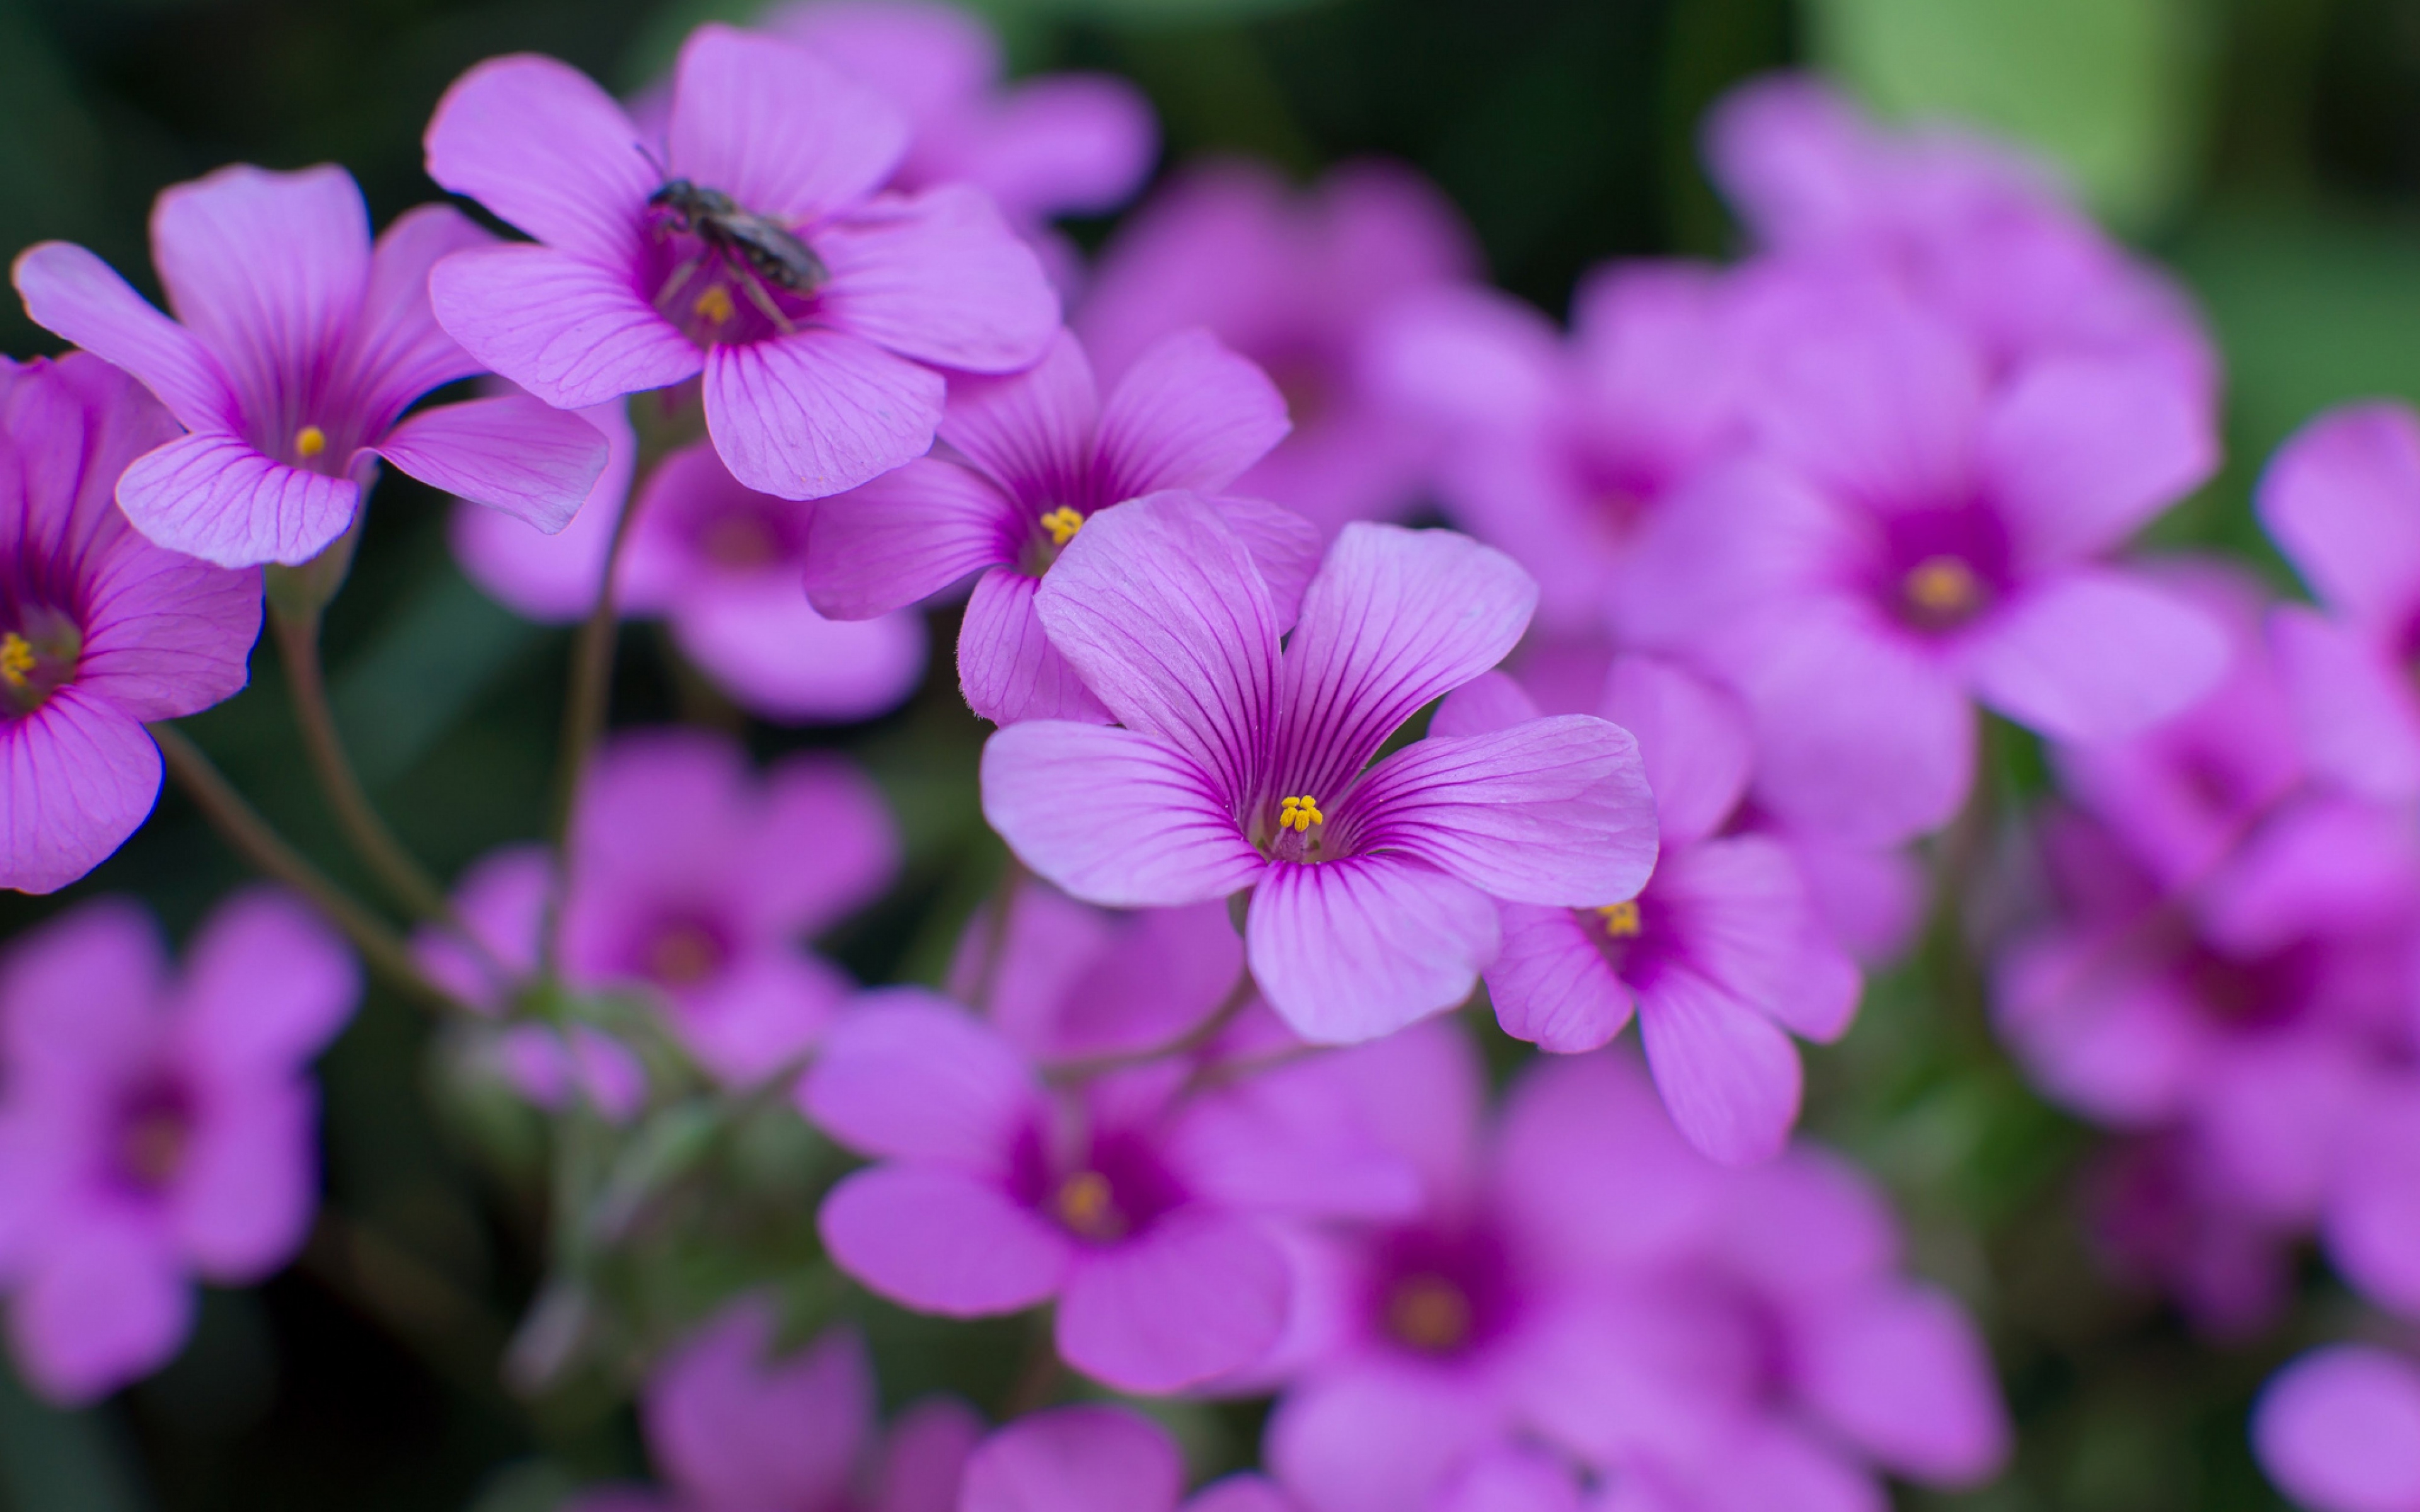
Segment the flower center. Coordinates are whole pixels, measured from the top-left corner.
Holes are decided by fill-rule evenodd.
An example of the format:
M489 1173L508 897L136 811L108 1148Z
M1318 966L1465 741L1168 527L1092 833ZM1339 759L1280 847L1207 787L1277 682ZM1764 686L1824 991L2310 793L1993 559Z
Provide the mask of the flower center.
M706 557L718 565L739 569L762 567L778 561L783 554L781 543L769 522L752 513L724 515L708 524L699 537L699 547Z
M10 631L0 637L0 680L12 689L23 689L28 686L29 678L38 666L38 658L30 643L20 634Z
M144 1087L123 1104L114 1152L118 1176L134 1188L148 1193L163 1191L179 1175L190 1150L194 1130L193 1109L181 1088L172 1083L162 1082Z
M735 316L737 308L726 285L718 281L706 285L692 302L690 312L714 327L726 326Z
M0 633L0 708L23 716L38 710L61 687L71 681L80 660L83 638L74 624L54 611L37 609L25 614L21 628Z
M1129 1230L1129 1221L1117 1203L1115 1193L1108 1178L1099 1171L1085 1168L1068 1176L1059 1186L1052 1204L1060 1222L1076 1236L1097 1242L1109 1242L1124 1238Z
M1475 1315L1469 1299L1461 1288L1444 1276L1432 1272L1419 1272L1402 1278L1390 1291L1385 1311L1387 1331L1399 1342L1422 1353L1440 1354L1457 1351L1470 1341Z
M664 270L653 301L656 309L700 347L750 342L796 332L815 293L831 276L821 257L799 234L774 219L749 212L724 192L675 177L649 195L648 206L658 241L666 243Z
M1307 795L1282 797L1279 823L1280 829L1291 829L1299 833L1307 833L1312 825L1324 822L1324 816L1319 810L1316 798Z
M1641 912L1637 900L1629 900L1599 907L1593 910L1605 933L1611 939L1631 939L1639 935L1642 929Z
M307 459L317 457L326 450L329 440L322 428L315 424L306 424L298 431L293 440L293 450L300 458Z
M661 930L647 950L644 966L649 977L665 987L675 989L695 987L720 971L724 954L722 944L714 934L699 923L684 921Z
M1053 548L1063 548L1076 536L1085 523L1084 517L1071 506L1062 505L1041 514L1039 522L1049 533Z
M1936 626L1951 626L1968 620L1981 607L1985 589L1970 565L1959 557L1944 554L1925 558L1906 573L1901 590L1911 614L1921 623Z

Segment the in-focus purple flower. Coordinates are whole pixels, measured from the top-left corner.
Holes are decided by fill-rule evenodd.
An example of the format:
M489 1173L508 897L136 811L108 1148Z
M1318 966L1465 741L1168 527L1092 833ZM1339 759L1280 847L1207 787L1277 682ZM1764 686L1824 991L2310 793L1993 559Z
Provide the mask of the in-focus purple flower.
M1250 1365L1277 1341L1289 1311L1288 1273L1277 1227L1283 1219L1382 1214L1411 1200L1406 1175L1334 1119L1321 1064L1313 1062L1187 1096L1187 1066L1167 1063L1105 1076L1056 1098L1000 1032L952 1005L911 988L872 995L833 1030L800 1087L801 1106L831 1136L881 1163L845 1178L824 1201L818 1225L833 1260L875 1291L917 1309L960 1318L1020 1310L1057 1298L1056 1346L1068 1364L1125 1391L1173 1392Z
M2137 526L2206 477L2216 456L2210 400L2160 363L2083 356L2048 356L1997 379L1973 341L1934 315L1869 282L1780 273L1761 290L1753 454L1702 473L1690 497L1660 512L1628 563L1620 611L1636 642L1687 651L1718 671L1747 698L1758 727L1757 802L1784 823L1885 845L1947 821L1972 785L1976 701L2055 739L2094 742L2134 732L2192 703L2224 671L2226 640L2211 619L2161 583L2105 560Z
M2420 695L2413 691L2411 670L2420 658L2420 417L2401 404L2376 403L2347 407L2314 421L2280 449L2261 481L2257 502L2263 523L2319 600L2320 609L2284 605L2272 617L2273 646L2314 772L2373 797L2397 801L2420 793Z
M1287 440L1235 483L1237 491L1294 508L1329 534L1350 519L1400 516L1418 501L1432 438L1373 387L1366 370L1372 341L1388 312L1408 296L1474 277L1479 253L1456 210L1433 186L1402 166L1371 161L1341 166L1309 195L1298 194L1264 166L1230 160L1192 169L1130 216L1105 250L1085 300L1071 322L1105 379L1114 381L1160 338L1188 327L1202 326L1267 372L1284 394L1295 428Z
M431 204L405 213L373 245L365 205L350 175L331 164L283 174L238 164L161 193L150 222L152 257L176 319L161 315L90 251L66 242L42 242L18 256L12 276L31 319L128 371L161 399L188 432L144 454L117 483L117 501L136 528L158 544L226 566L308 562L352 526L380 458L430 486L518 517L543 531L562 530L605 464L606 450L593 429L524 396L502 395L405 412L427 392L483 370L431 317L427 277L437 259L494 239L452 208Z
M908 1408L886 1432L878 1427L876 1381L863 1339L849 1326L832 1327L793 1356L774 1355L777 1319L768 1301L751 1295L727 1305L656 1366L641 1395L640 1412L652 1458L666 1485L661 1492L619 1486L593 1489L569 1504L574 1512L956 1512L963 1471L984 1432L973 1410L951 1397L929 1397Z
M1863 986L1858 969L1820 922L1789 850L1767 835L1721 833L1747 785L1750 742L1745 713L1726 694L1666 661L1634 655L1613 664L1600 712L1636 736L1656 802L1661 851L1653 873L1637 896L1583 908L1503 904L1503 949L1485 973L1493 1007L1506 1032L1561 1053L1591 1050L1613 1039L1637 1009L1649 1066L1678 1127L1705 1154L1732 1165L1769 1157L1782 1149L1798 1111L1802 1072L1789 1032L1828 1042L1847 1029ZM1537 716L1520 687L1497 672L1453 694L1433 720L1432 734L1477 735Z
M989 193L1013 224L1032 233L1053 216L1106 213L1129 199L1149 173L1156 151L1156 128L1149 101L1129 81L1106 73L1060 72L1003 85L999 40L974 13L934 0L807 0L776 8L758 21L759 28L802 44L879 90L909 120L910 141L890 184L908 193L962 181Z
M1540 581L1542 625L1565 634L1603 634L1619 567L1645 520L1708 458L1741 434L1744 363L1730 316L1730 284L1714 270L1683 264L1612 264L1585 277L1575 297L1568 342L1529 307L1493 290L1456 288L1409 300L1380 327L1370 366L1373 383L1446 438L1435 464L1437 486L1458 524L1513 556Z
M1706 126L1708 167L1761 245L1786 257L1883 275L1966 329L1998 364L2015 364L2053 353L2113 356L2162 363L2182 381L2213 393L2219 380L2219 361L2188 299L2158 271L2133 259L2075 207L2050 167L1997 141L1935 124L1899 133L1881 130L1838 90L1808 76L1776 75L1743 85L1716 105Z
M2371 1345L2345 1344L2315 1350L2292 1362L2267 1384L2254 1410L2251 1437L2263 1470L2289 1497L2311 1512L2412 1512L2420 1507L2420 1365L2408 1357Z
M850 488L926 451L943 405L944 380L935 367L1001 373L1031 364L1057 327L1057 302L1035 258L980 192L954 184L909 196L877 194L908 145L906 119L875 90L793 44L710 24L693 34L680 54L660 170L638 127L594 81L554 59L527 54L492 59L465 73L441 102L427 133L428 174L445 188L473 197L539 241L448 256L430 275L430 298L444 327L487 364L551 404L573 409L702 376L707 426L729 470L751 488L789 499L814 498ZM686 212L659 193L682 184L724 199L768 252L752 259L730 240L716 200Z
M1493 668L1522 636L1536 589L1511 560L1459 534L1350 525L1329 549L1281 657L1272 597L1242 541L1203 501L1173 493L1135 501L1096 518L1064 553L1036 602L1053 642L1125 729L1039 719L996 732L984 753L985 814L1029 866L1077 897L1112 907L1180 906L1250 890L1248 956L1264 999L1298 1034L1326 1043L1369 1039L1463 1002L1499 945L1495 899L1576 907L1635 894L1654 861L1653 808L1630 735L1590 716L1536 719L1481 737L1419 740L1372 765L1388 739L1421 707Z
M822 612L851 620L897 610L980 571L959 633L961 687L976 715L1001 724L1044 717L1105 722L1109 715L1050 644L1035 610L1036 594L1061 552L1094 515L1125 501L1172 488L1216 495L1287 433L1284 401L1259 370L1196 329L1164 339L1136 360L1103 403L1082 348L1063 332L1036 366L1015 377L955 382L939 433L954 458L924 458L817 506L807 568L808 593ZM1295 514L1254 499L1215 498L1213 503L1249 548L1272 591L1281 627L1291 625L1322 546L1317 531Z
M359 970L342 943L297 901L267 888L240 893L209 917L173 975L157 926L138 904L116 897L91 901L20 937L0 971L0 1037L9 1075L0 1100L0 1288L8 1292L8 1337L19 1372L40 1393L59 1402L86 1402L161 1366L177 1353L193 1323L194 1276L222 1285L251 1285L281 1267L302 1245L317 1200L317 1101L306 1066L348 1019L362 991Z
M1164 1427L1130 1409L1081 1404L1032 1414L1003 1427L981 1445L967 1465L964 1498L956 1512L1177 1512L1184 1481L1184 1463L1174 1441ZM1183 1503L1184 1512L1295 1512L1291 1503L1262 1476L1248 1473L1227 1477Z
M591 765L573 817L562 914L561 972L576 991L632 990L661 1007L667 1029L711 1076L728 1085L747 1086L797 1063L855 988L845 974L802 943L881 893L898 867L898 840L884 802L864 776L829 757L795 756L760 779L736 743L703 732L664 729L619 737ZM487 957L437 930L423 933L417 950L430 975L473 1006L502 1010L535 969L551 868L535 847L512 847L476 867L457 901ZM515 980L497 980L489 957Z
M91 356L72 353L55 362L0 363L0 887L48 893L82 876L116 850L150 813L162 780L161 758L143 723L199 712L241 689L260 618L260 575L213 567L156 546L132 530L111 496L127 464L176 435L173 418L124 374Z
M994 1024L1025 1055L1040 1063L1132 1054L1171 1043L1212 1018L1236 986L1244 969L1244 949L1222 903L1119 914L1079 903L1043 883L1016 888L1003 925L988 904L971 918L950 970L947 991L958 1001L982 1004Z

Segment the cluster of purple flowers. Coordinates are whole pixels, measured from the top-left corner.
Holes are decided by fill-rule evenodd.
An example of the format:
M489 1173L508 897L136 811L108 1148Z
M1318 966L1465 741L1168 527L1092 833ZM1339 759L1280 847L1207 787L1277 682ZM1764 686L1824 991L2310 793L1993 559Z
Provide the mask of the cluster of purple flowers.
M2123 1134L2101 1177L2107 1246L2219 1327L2264 1318L2305 1234L2380 1307L2420 1319L2420 416L2375 406L2321 418L2272 464L2260 510L2319 603L2275 606L2239 570L2131 554L2132 536L2214 471L2217 366L2190 306L2016 156L1950 133L1886 134L1807 80L1754 83L1717 108L1709 153L1754 248L1736 264L1621 263L1585 279L1568 330L1487 287L1453 211L1400 169L1351 164L1306 193L1235 162L1178 175L1087 265L1049 219L1119 205L1151 168L1152 118L1126 85L1077 75L1003 85L991 39L954 9L835 0L693 34L665 85L628 106L552 58L490 59L453 85L427 131L428 175L528 239L424 206L376 237L343 170L230 168L161 195L151 242L173 319L80 247L36 246L14 268L32 317L89 352L0 370L0 884L48 892L90 872L144 820L162 779L149 723L229 697L259 627L264 564L334 590L381 460L463 501L449 535L467 574L533 619L662 615L682 656L745 710L775 722L853 722L895 708L924 678L927 603L955 602L957 684L982 719L981 810L1015 857L938 990L864 987L805 943L891 888L904 844L879 791L839 759L796 756L761 774L725 735L642 730L581 761L562 843L492 853L377 964L458 1009L467 1065L557 1119L628 1133L678 1097L782 1103L859 1157L815 1213L829 1263L880 1298L950 1319L1050 1308L1048 1358L1127 1396L1271 1398L1264 1468L1196 1491L1190 1512L1689 1512L1885 1506L1885 1475L1965 1486L1995 1472L2009 1433L1981 1339L1953 1301L1904 1274L1888 1203L1845 1162L1800 1140L1801 1040L1833 1041L1919 921L1921 845L1971 809L1987 711L2048 741L2060 792L2032 824L1994 975L1999 1030L2047 1094ZM308 1061L358 995L352 959L286 895L247 894L206 925L173 987L150 927L121 903L86 903L20 945L0 985L0 1285L21 1368L54 1396L86 1398L159 1365L187 1329L191 1275L249 1281L298 1251L313 1210ZM1174 1512L1186 1475L1166 1430L1124 1407L1067 1406L999 1427L943 1398L878 1425L868 1346L845 1323L783 1356L776 1304L746 1291L655 1363L640 1410L664 1489L598 1489L586 1509ZM2351 1345L2297 1364L2264 1399L2257 1442L2280 1481L2323 1512L2420 1505L2420 1360ZM1482 989L1502 1031L1548 1052L1493 1095L1451 1012Z

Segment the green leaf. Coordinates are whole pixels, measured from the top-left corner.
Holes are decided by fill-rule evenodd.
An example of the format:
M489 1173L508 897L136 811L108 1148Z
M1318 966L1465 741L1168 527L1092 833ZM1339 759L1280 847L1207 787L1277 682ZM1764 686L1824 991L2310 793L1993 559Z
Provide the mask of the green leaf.
M2212 53L2206 0L1807 0L1817 56L1885 116L1951 116L2027 143L2063 167L2091 208L2123 228L2141 229L2179 204L2196 173Z

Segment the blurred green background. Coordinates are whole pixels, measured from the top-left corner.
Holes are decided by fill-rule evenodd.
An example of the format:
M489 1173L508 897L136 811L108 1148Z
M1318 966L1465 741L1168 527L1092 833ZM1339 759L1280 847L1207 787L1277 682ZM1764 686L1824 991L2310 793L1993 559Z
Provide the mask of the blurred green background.
M1581 270L1610 255L1726 252L1733 233L1697 167L1695 125L1707 103L1741 76L1794 61L1825 66L1888 113L1957 112L2051 152L2113 226L2176 268L2203 301L2229 360L2228 471L2161 533L2258 552L2244 497L2264 454L2316 408L2360 394L2420 395L2420 0L985 0L1018 69L1107 67L1140 82L1160 110L1171 162L1212 148L1258 153L1304 177L1357 152L1401 155L1430 173L1470 216L1501 284L1558 313ZM530 1188L486 1170L429 1108L429 1027L402 1003L375 995L325 1064L329 1215L301 1264L256 1292L210 1294L193 1345L172 1368L96 1412L44 1409L0 1373L0 1504L16 1512L517 1508L544 1505L560 1462L584 1474L639 1468L627 1419L594 1410L528 1409L496 1384L494 1354L542 1271ZM2243 1410L2266 1371L2349 1305L2315 1265L2297 1317L2274 1334L2216 1350L2195 1340L2159 1303L2104 1281L2075 1231L2071 1177L2092 1137L2034 1100L1990 1042L1957 930L1945 920L1909 968L1877 983L1849 1041L1814 1054L1813 1127L1880 1171L1908 1212L1917 1265L1967 1298L1993 1337L2024 1435L2016 1469L1987 1492L1907 1504L2122 1512L2277 1507L2242 1444ZM283 168L334 159L358 175L380 221L434 193L420 172L419 131L445 84L482 55L540 49L628 88L666 60L688 24L739 7L647 0L0 0L0 248L56 236L86 242L149 288L143 223L155 190L237 159ZM539 825L566 643L485 603L446 561L438 500L390 475L329 640L340 714L380 799L407 838L446 872ZM929 975L998 860L972 808L977 727L958 704L946 661L911 706L875 725L830 733L747 732L763 753L808 743L850 748L876 770L910 834L910 872L892 899L829 943L867 976ZM135 843L61 899L0 899L0 927L11 931L95 890L138 890L181 933L240 872L174 795ZM240 784L333 870L347 870L308 789L273 662L260 658L253 689L194 725ZM742 723L644 630L627 641L616 718ZM2038 787L2039 763L2008 742L2003 803ZM8 303L0 347L23 356L53 346Z

